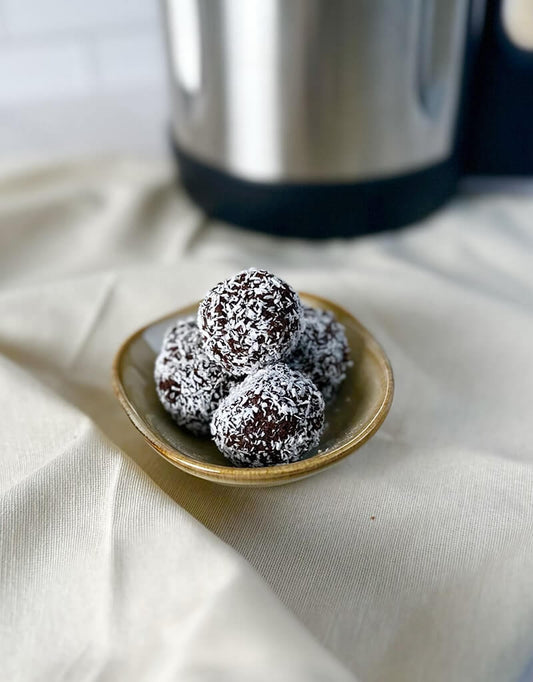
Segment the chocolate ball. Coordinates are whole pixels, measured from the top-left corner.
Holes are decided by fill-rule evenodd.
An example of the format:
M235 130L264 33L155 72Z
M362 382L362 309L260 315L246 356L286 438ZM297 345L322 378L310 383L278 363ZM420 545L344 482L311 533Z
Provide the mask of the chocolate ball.
M160 352L155 363L154 376L156 391L162 405L178 425L186 428L196 435L208 435L210 421L213 413L222 398L226 396L236 381L230 377L206 355L202 347L201 337L194 317L188 317L177 321L165 334Z
M330 401L345 378L347 370L351 365L349 348L344 328L335 318L331 312L303 306L303 327L301 336L296 348L287 360L288 366L307 374L321 392L326 402Z
M324 427L324 401L322 395L307 376L281 363L260 370L248 376L223 399L214 413L211 425L211 433L218 448L236 467L257 467L297 461L318 443Z
M211 359L223 366L228 373L237 376L248 374L262 367L278 362L286 357L295 348L300 336L302 311L300 300L296 292L282 280L266 271L253 268L242 272L214 287L203 300L198 310L198 326L202 335L206 352Z

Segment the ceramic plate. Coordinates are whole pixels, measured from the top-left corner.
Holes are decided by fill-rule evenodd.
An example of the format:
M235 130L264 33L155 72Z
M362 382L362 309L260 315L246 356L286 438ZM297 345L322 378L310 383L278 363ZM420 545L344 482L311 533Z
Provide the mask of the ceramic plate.
M174 465L193 475L222 484L246 486L268 486L291 482L318 472L354 452L376 432L383 422L390 408L393 394L393 377L390 364L383 350L370 333L350 313L333 303L310 294L300 293L302 302L313 307L331 311L345 327L353 364L336 398L328 407L326 413L327 426L318 447L299 462L260 468L239 468L231 466L210 440L197 438L175 424L159 403L154 386L153 367L164 333L176 318L190 315L197 310L198 302L150 324L136 332L123 343L116 356L113 368L113 386L117 396L132 423L156 451Z

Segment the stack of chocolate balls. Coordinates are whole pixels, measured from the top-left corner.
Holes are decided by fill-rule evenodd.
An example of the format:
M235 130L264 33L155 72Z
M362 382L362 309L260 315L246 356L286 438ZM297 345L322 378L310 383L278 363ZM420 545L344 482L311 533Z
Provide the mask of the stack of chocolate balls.
M333 398L350 365L349 350L343 327L330 312L303 306L296 292L284 281L264 270L248 269L215 286L201 302L197 317L180 318L166 333L155 366L155 387L161 403L177 424L200 436L211 435L220 450L233 465L256 467L297 461L318 444L324 425L325 404Z

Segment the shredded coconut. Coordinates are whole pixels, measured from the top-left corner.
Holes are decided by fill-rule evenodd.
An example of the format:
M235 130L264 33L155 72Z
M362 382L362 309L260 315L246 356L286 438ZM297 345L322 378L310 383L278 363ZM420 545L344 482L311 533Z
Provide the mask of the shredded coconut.
M198 325L203 338L205 351L212 360L222 365L228 373L238 376L250 373L264 366L278 362L287 356L295 348L301 333L302 307L297 293L282 280L266 271L250 268L219 284L209 291L199 307L198 316Z
M211 416L221 400L236 382L206 355L202 347L201 337L194 317L188 317L177 321L165 334L161 351L156 360L154 372L155 386L160 402L178 425L185 427L197 435L208 435Z
M322 393L326 402L330 401L345 378L347 369L352 365L349 355L349 348L343 325L339 323L331 312L303 306L303 329L298 345L286 362L293 368L300 371L309 376L313 382Z
M280 363L260 370L247 377L222 400L214 413L211 425L211 433L218 448L234 465L256 467L296 461L318 444L324 425L324 398L309 378L300 372L292 370L286 365Z

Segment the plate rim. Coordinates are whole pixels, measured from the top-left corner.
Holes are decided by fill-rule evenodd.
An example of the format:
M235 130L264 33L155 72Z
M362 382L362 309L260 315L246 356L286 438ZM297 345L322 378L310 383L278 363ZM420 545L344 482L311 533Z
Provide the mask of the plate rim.
M324 453L318 453L312 457L295 462L272 465L268 467L244 468L201 462L192 458L167 444L162 440L148 427L127 395L121 377L122 360L128 348L152 326L192 313L197 309L200 301L190 304L150 322L129 335L121 344L114 357L112 367L112 384L114 393L132 424L154 450L173 465L191 474L214 482L238 485L264 485L298 479L310 475L336 463L355 451L371 438L382 425L390 410L394 393L394 376L390 362L385 351L368 329L351 313L341 306L323 297L305 292L298 292L301 297L332 311L338 317L338 313L351 319L364 339L365 345L377 360L377 364L383 368L384 390L384 397L372 419L364 428L343 444Z

